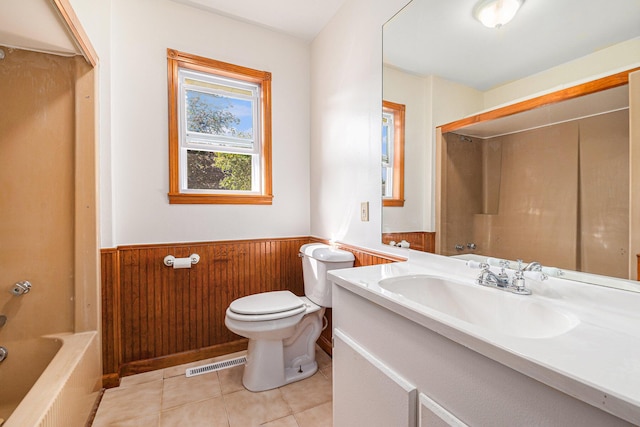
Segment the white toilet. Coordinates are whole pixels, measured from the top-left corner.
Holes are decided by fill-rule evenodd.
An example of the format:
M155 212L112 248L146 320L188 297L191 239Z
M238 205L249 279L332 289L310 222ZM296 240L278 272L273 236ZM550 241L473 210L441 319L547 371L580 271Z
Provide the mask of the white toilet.
M247 362L244 369L243 384L249 391L261 391L271 389L309 377L317 371L317 364L315 358L315 343L322 331L325 307L331 307L331 282L327 280L326 274L329 270L352 267L355 258L352 253L322 244L306 244L301 247L299 256L302 257L305 297L299 297L289 291L280 291L268 292L251 295L234 300L226 311L225 324L229 330L248 339Z

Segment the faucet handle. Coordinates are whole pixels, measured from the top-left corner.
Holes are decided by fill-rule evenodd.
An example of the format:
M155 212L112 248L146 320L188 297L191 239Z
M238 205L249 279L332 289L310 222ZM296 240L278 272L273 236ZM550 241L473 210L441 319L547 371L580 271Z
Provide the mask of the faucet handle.
M526 288L525 275L523 264L523 261L520 259L518 259L518 268L513 278L512 283L512 292L517 294L524 295L530 295L531 291Z
M544 265L541 269L541 272L546 274L548 276L560 277L564 275L564 273L561 269L553 267L544 267Z
M18 296L28 293L31 289L32 286L30 282L26 280L15 283L11 288L10 291L13 295Z
M533 280L536 280L541 282L548 279L548 275L542 271L524 271L524 276Z
M484 271L486 271L490 269L490 265L488 263L475 261L471 260L467 260L465 265L469 268L476 269L480 269Z
M508 273L507 275L506 269L510 267L510 262L507 260L501 260L497 263L500 268L501 269L498 275L499 277L504 278L508 278Z

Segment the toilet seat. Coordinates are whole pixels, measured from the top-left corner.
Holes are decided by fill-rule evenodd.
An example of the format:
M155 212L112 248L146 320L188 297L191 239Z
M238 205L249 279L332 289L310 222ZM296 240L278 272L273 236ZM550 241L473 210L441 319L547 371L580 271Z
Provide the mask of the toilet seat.
M227 310L227 315L230 319L245 321L262 321L280 319L296 315L305 311L307 307L302 299L289 291L272 291L246 296L233 301Z

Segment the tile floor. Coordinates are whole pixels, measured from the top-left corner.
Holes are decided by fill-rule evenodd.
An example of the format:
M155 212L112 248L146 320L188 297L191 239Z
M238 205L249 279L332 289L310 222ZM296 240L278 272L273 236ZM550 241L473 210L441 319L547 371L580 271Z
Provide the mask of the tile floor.
M318 372L310 378L272 390L256 393L248 392L241 384L243 365L188 378L184 375L187 368L242 355L241 353L136 375L123 378L119 387L106 390L93 423L93 427L115 426L120 427L200 427L251 427L255 426L276 427L332 427L332 367L330 357L317 347Z

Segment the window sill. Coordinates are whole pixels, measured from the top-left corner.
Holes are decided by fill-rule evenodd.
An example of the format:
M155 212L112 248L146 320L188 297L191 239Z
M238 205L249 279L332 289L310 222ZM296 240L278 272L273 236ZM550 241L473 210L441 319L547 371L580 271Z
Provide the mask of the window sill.
M383 199L383 207L403 207L404 205L404 199Z
M178 193L174 194L170 193L168 195L170 204L243 204L266 205L271 205L273 197L272 195L240 195L236 194L232 195L220 194L186 194Z

